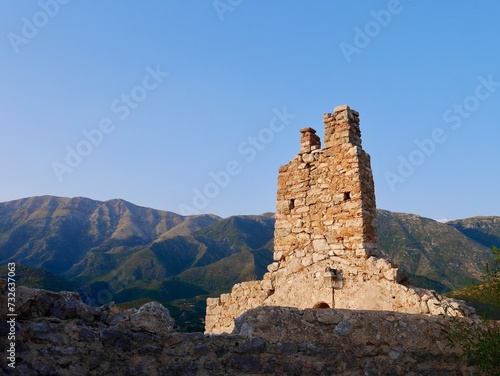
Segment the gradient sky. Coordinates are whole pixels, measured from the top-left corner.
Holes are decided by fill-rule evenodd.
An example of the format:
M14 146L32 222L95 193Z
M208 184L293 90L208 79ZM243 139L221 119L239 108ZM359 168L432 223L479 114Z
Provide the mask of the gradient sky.
M378 207L438 219L456 219L479 215L500 215L499 183L500 131L500 2L400 0L360 2L347 1L278 1L249 0L151 1L44 0L0 2L0 202L38 195L81 196L102 200L121 198L136 204L186 214L191 211L226 216L274 211L278 167L295 156L299 148L299 129L309 125L323 135L323 114L344 103L360 112L363 147L371 155Z

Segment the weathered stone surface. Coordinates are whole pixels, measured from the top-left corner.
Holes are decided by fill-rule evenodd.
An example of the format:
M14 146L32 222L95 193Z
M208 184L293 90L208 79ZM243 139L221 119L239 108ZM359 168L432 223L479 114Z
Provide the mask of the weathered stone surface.
M159 303L155 302L149 302L140 307L135 313L130 316L131 325L133 326L152 333L161 334L171 332L176 322L171 318L169 310Z
M398 311L410 313L439 314L444 311L439 306L444 298L430 291L423 293L398 284L404 278L396 266L387 260L377 257L376 201L369 155L362 149L359 122L359 113L344 105L335 108L333 114L324 114L325 142L321 150L321 142L313 128L300 129L301 134L299 154L291 161L279 169L274 244L274 262L268 266L268 271L260 285L243 284L229 294L223 294L219 301L207 300L206 333L230 333L234 327L234 319L250 309L259 306L289 306L303 309L317 307ZM456 302L458 309L466 316L474 313L462 302ZM325 270L334 270L333 277L325 277ZM263 287L268 283L272 285L272 289ZM447 300L448 304L456 304L451 300Z
M336 333L341 336L344 337L348 335L352 332L353 328L352 324L348 321L347 320L343 320L336 325L334 330L335 330Z
M19 320L17 324L16 345L16 368L11 370L4 361L0 367L0 375L181 375L251 375L274 374L362 376L360 375L477 375L477 370L466 363L458 349L449 349L439 323L446 323L446 317L418 315L383 311L362 311L327 309L300 309L283 307L260 307L249 310L238 318L234 333L221 335L204 335L200 333L179 333L171 329L173 322L167 311L154 302L136 310L122 310L112 304L98 308L115 317L130 317L112 325L107 320L88 322L80 317L78 312L63 319L52 316L50 305L41 316L40 311ZM25 301L26 296L37 296L38 301L65 300L70 308L80 301L74 294L52 293L41 290L22 289L23 295L20 299ZM145 321L157 315L156 324L166 323L168 330L146 325ZM6 296L5 286L0 279L0 301L4 301ZM0 342L0 350L5 353L4 342Z

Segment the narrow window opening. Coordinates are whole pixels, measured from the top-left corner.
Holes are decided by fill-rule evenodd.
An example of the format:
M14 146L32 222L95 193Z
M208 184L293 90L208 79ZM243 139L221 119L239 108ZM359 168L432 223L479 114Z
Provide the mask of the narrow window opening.
M295 201L296 200L292 199L290 200L289 201L289 209L293 209L295 206Z
M351 199L351 197L350 192L345 192L344 191L343 196L344 201L347 201Z

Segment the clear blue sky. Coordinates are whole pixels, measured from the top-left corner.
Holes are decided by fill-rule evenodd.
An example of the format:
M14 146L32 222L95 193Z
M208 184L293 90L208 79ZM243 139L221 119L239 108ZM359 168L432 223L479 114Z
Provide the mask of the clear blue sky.
M344 103L360 112L364 150L371 154L378 208L417 214L437 219L453 219L479 215L500 215L499 183L500 131L500 3L494 0L445 2L400 0L363 2L343 1L259 1L255 0L185 1L109 1L44 0L38 1L3 1L0 5L0 202L36 195L83 196L99 200L121 198L142 206L185 213L190 209L224 216L274 211L277 171L299 151L299 129L311 125L323 136L323 114Z

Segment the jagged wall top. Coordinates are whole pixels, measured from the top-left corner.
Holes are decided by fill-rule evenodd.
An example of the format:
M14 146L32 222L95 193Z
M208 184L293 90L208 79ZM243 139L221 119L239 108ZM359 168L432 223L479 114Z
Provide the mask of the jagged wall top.
M325 132L325 149L343 145L348 143L354 146L361 146L361 134L359 126L359 113L356 111L351 109L346 105L335 107L334 113L328 113L324 114ZM319 136L316 135L316 130L312 128L308 127L300 130L301 134L301 145L299 154L304 154L321 148L321 142ZM347 123L349 125L348 132L341 135L340 132L342 125Z

